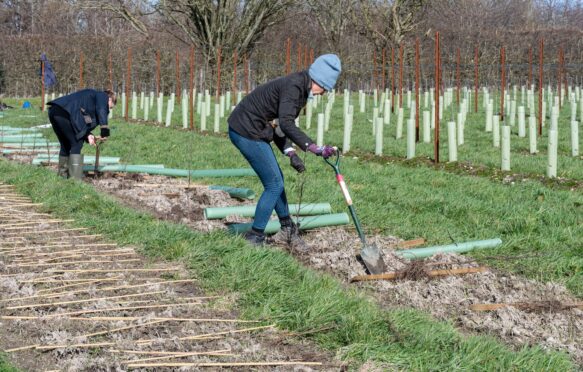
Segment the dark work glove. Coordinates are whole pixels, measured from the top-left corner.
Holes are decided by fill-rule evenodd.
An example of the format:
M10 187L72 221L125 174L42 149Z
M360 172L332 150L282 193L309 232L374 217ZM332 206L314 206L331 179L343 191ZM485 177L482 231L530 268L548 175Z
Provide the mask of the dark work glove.
M305 171L305 166L303 162L299 156L293 151L288 153L288 155L290 158L290 165L299 173L301 173Z
M326 146L318 146L315 144L310 144L307 149L311 152L318 156L321 156L325 158L328 158L336 153L337 150L333 147L325 145Z
M100 136L103 138L109 137L110 135L110 129L107 127L101 127L100 130Z

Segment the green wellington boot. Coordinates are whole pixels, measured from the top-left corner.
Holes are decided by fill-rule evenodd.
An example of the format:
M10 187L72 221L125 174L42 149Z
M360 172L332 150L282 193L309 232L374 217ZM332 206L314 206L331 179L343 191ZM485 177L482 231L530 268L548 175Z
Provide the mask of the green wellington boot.
M83 178L83 155L79 154L72 154L70 155L69 168L69 174L71 178L74 178L80 180Z
M60 176L64 178L69 178L69 157L67 156L59 156L59 159L57 173Z

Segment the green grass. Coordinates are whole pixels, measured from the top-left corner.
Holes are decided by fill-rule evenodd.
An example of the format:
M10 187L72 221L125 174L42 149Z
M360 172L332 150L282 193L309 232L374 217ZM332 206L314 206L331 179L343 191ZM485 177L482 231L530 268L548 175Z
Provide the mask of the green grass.
M418 370L571 370L575 368L565 354L557 352L546 352L537 347L526 346L518 350L511 350L492 337L462 335L449 323L435 321L422 312L410 309L381 310L367 298L353 290L345 288L336 280L327 275L315 272L302 266L286 253L265 248L257 249L249 247L240 239L218 232L207 234L196 232L182 225L159 221L150 216L121 206L110 197L96 192L91 186L70 180L59 179L53 172L38 167L18 165L2 160L0 164L0 181L15 185L18 191L44 203L43 210L61 217L74 218L78 226L87 226L121 244L134 244L142 247L149 256L184 261L206 289L214 293L236 292L239 299L238 303L244 316L251 319L266 318L285 329L300 331L332 326L331 329L310 335L320 346L333 351L357 364L370 360L387 363L395 369Z
M505 243L500 249L474 255L522 256L522 259L501 259L487 261L493 266L543 281L551 280L563 283L578 297L583 297L583 197L580 193L548 187L537 181L526 181L513 184L501 184L485 177L461 176L413 162L384 164L380 158L369 161L343 157L341 168L345 175L359 215L368 231L396 235L405 239L424 237L431 244L448 244L454 241L464 241L500 237ZM202 135L198 133L161 127L125 123L114 120L111 140L102 147L102 155L122 156L122 162L132 164L164 164L168 167L198 169L248 167L247 163L225 136ZM287 181L286 185L289 202L298 202L300 181L305 177L304 202L331 202L335 212L346 210L331 168L318 158L308 155L305 159L308 171L301 178L286 164L288 160L281 155L280 160ZM249 177L230 179L201 180L205 182L252 188L258 193L263 189L257 179ZM16 118L22 111L12 111L4 122L24 126L45 121L43 117L37 118ZM92 148L85 146L84 153L93 154ZM340 112L341 104L339 97L335 106Z
M431 244L447 244L453 241L464 241L500 237L505 243L500 249L475 255L527 256L520 259L503 259L487 262L493 266L543 281L553 280L563 283L578 297L583 297L583 197L580 193L548 187L537 181L528 181L506 184L492 181L486 177L461 176L413 162L384 164L381 159L373 157L374 161L365 161L348 156L343 158L341 168L346 177L360 218L368 231L396 235L405 239L424 237ZM113 120L112 139L102 147L102 155L122 156L122 162L132 164L164 164L168 167L199 169L249 167L244 159L224 135L217 136L161 127L125 123ZM286 185L289 202L298 202L300 181L305 177L304 202L331 202L334 211L342 211L346 209L331 169L321 159L308 155L305 159L308 171L301 178L286 164L288 160L281 155L280 160L287 181ZM263 189L257 179L248 177L233 179L201 180L205 182L252 188L258 193ZM1 122L29 127L30 123L46 122L45 117L33 118L16 117L24 110L13 111ZM333 115L340 115L342 101L338 97ZM83 151L88 154L94 153L92 148L85 146ZM49 128L47 133L54 137Z
M0 372L19 372L19 371L16 367L12 366L10 362L9 363L6 357L3 353L0 353Z

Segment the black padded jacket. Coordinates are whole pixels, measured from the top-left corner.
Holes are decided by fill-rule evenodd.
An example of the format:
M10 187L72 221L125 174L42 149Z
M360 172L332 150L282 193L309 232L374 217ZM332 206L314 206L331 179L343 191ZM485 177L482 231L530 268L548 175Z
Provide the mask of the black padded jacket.
M254 140L262 140L268 142L274 141L278 148L282 151L291 146L290 140L305 151L308 145L315 142L295 125L295 119L306 104L311 86L311 80L307 70L273 80L259 86L243 99L235 108L228 119L229 128L243 137ZM271 122L277 118L279 127L284 134L284 138L277 136Z
M52 101L47 103L47 105L55 105L60 107L69 113L71 123L77 139L85 138L89 133L99 125L104 126L108 125L109 105L108 106L109 98L105 92L92 89L84 89L74 93L60 97Z

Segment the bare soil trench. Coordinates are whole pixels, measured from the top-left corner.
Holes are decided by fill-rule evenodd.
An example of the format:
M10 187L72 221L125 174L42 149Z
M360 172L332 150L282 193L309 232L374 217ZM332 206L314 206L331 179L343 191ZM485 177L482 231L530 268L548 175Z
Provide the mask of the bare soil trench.
M427 270L453 269L480 266L470 258L458 254L437 255L414 265L395 256L394 252L401 239L389 236L370 236L369 240L382 249L389 271L405 271L409 274L400 280L350 283L350 277L366 274L364 268L355 258L362 246L353 228L347 227L314 229L302 235L311 249L309 253L301 255L290 251L305 265L332 274L348 286L358 286L369 293L385 308L412 307L426 311L438 319L452 322L465 332L492 335L517 348L526 345L539 345L546 349L558 349L568 352L579 365L583 365L583 312L579 307L561 308L561 304L574 304L578 302L562 285L551 283L545 284L491 269L480 273L432 278L424 274ZM203 208L243 204L221 191L209 190L207 186L187 185L185 180L154 176L120 175L106 175L101 178L89 181L99 190L112 194L126 204L148 211L161 218L184 223L199 231L226 228L226 223L252 221L246 218L229 217L225 220L206 221L203 216ZM522 307L508 306L492 311L474 311L469 306L483 303L528 303ZM287 247L273 247L278 250Z
M107 241L106 237L93 234L87 229L70 227L71 222L38 212L38 206L15 192L11 186L0 184L0 350L6 350L9 361L24 371L206 370L211 369L278 371L343 370L343 366L332 354L321 351L311 342L277 329L267 320L240 320L236 308L236 295L206 296L181 264L150 261L128 246L121 246Z

